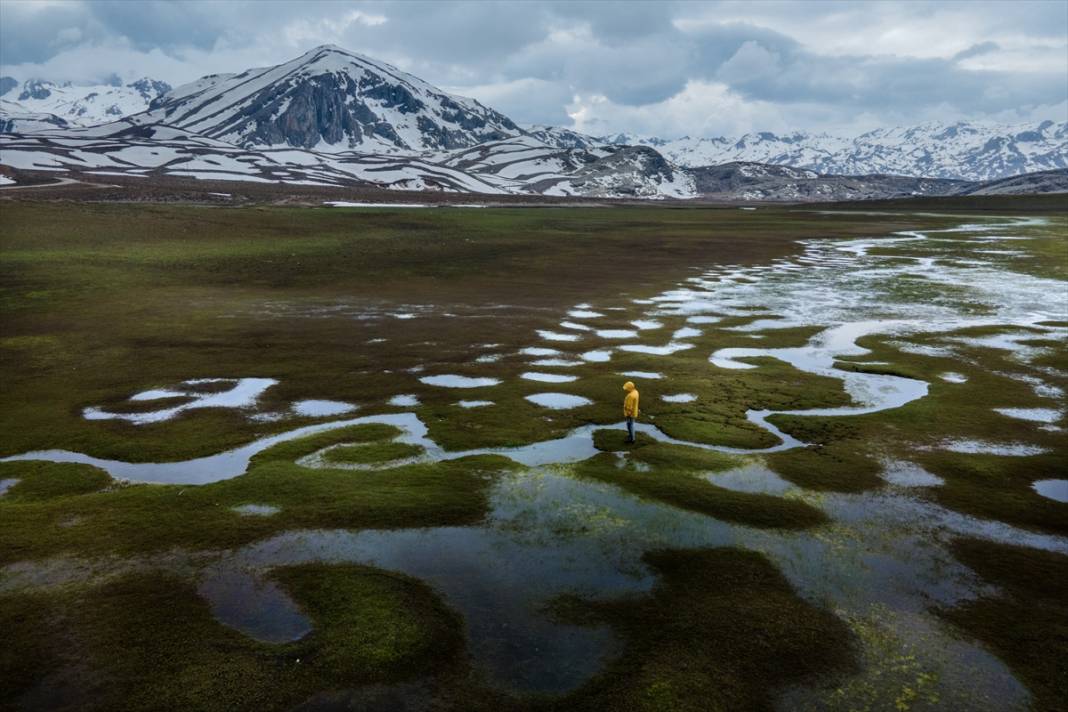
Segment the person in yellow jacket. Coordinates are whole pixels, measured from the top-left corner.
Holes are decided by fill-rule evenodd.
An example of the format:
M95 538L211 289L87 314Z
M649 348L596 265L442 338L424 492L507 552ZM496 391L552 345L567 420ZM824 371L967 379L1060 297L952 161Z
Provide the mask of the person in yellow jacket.
M624 384L623 389L626 393L623 406L623 412L625 417L628 434L627 443L635 443L635 426L634 422L639 414L639 392L632 381L628 381Z

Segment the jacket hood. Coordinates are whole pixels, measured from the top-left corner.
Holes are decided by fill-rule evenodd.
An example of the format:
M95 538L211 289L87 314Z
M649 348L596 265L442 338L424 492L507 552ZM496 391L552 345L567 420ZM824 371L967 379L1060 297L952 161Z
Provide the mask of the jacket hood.
M629 392L634 390L635 386L633 382L629 381L627 381L623 386L623 390Z

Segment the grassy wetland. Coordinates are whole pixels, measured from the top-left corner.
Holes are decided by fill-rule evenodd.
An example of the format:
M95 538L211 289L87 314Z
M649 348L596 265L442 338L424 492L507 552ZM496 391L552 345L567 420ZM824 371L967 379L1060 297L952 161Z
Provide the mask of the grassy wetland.
M1068 698L1065 575L1068 564L1068 237L1068 216L1055 201L896 205L864 209L597 207L366 209L4 201L0 206L1 359L0 456L0 709L915 710L1054 710ZM641 390L638 442L624 443L621 385L629 379Z

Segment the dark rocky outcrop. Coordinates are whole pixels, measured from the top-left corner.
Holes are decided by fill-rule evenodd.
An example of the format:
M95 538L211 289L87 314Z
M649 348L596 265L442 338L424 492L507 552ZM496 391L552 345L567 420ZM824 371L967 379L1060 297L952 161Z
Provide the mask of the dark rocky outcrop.
M51 88L55 86L53 83L40 80L29 80L23 84L23 90L18 97L18 101L24 101L30 99L35 99L39 100L48 98L51 94Z
M822 175L812 171L785 166L757 163L735 162L721 165L701 167L689 169L699 195L713 198L780 201L878 199L919 195L953 195L974 187L976 183L944 179L933 179L883 175L844 176L840 175Z
M980 184L966 191L967 195L1004 195L1068 193L1068 168L1048 171L1035 172L988 182Z
M171 85L163 81L155 80L146 77L125 85L136 90L144 98L146 102L150 102L160 96L168 92L172 89Z

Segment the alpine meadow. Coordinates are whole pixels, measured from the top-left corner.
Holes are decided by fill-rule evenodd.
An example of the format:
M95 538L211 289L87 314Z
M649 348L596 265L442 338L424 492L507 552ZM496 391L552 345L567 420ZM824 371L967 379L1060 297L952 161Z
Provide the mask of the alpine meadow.
M1068 9L1064 2L465 2L0 0L0 710L402 712L1063 711L1068 689Z

